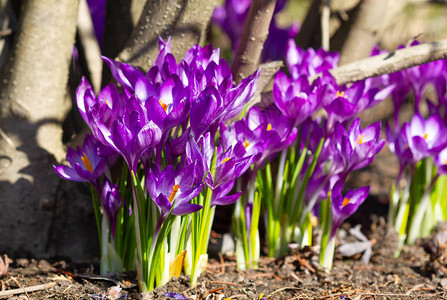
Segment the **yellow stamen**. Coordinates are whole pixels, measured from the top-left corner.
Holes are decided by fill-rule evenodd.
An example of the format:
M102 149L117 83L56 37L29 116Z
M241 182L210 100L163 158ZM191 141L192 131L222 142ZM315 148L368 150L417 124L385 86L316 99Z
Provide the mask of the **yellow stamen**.
M180 187L178 184L175 184L172 189L168 197L169 202L173 203L171 202L174 200L175 196L178 191Z
M83 162L87 170L91 173L93 173L93 169L90 161L86 153L84 152L82 157L81 158L81 159Z
M337 97L347 97L344 95L344 91L337 91L336 96Z
M244 148L247 148L250 144L245 138L244 144Z
M356 144L361 145L363 143L363 139L365 135L363 134L361 135L359 135L356 140Z
M426 132L423 137L425 141L426 139L427 141L428 135Z
M266 130L269 131L272 129L272 125L269 123L267 126Z
M345 197L342 204L342 207L344 207L350 203L350 199L346 197Z
M162 102L161 101L160 99L159 102L162 107L165 111L167 111L168 105Z
M230 158L226 157L228 158L223 159L222 163L220 164L222 164L228 161Z

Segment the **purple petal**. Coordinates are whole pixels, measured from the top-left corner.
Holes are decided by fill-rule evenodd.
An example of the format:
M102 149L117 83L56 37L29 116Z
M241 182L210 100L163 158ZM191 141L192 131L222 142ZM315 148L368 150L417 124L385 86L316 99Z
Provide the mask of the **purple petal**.
M170 292L168 293L164 293L164 296L167 297L173 298L177 300L187 300L187 298L183 295L178 293Z
M144 76L138 69L130 65L123 63L118 62L104 56L100 56L103 60L109 67L114 78L121 84L133 89L135 88L135 84L138 78Z
M203 208L201 207L203 206L199 205L190 203L186 203L179 206L174 207L174 208L172 212L173 215L184 215L195 212Z
M57 166L53 165L53 168L56 173L61 177L65 179L80 182L87 182L88 180L79 176L75 171L74 169L66 166Z

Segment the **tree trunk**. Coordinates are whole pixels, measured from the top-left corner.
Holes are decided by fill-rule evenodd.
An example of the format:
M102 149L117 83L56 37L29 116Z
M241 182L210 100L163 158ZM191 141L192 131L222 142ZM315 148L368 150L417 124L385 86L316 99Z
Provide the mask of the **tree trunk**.
M119 54L118 59L124 62L129 63L146 71L151 67L158 54L158 37L160 36L165 39L171 35L172 52L178 61L181 59L189 48L193 45L202 42L204 38L206 29L217 0L174 0L170 1L156 0L148 0L144 8L139 21L125 49Z
M76 0L28 0L23 2L16 41L4 71L0 78L1 131L0 150L0 252L11 252L21 248L20 255L29 254L34 256L73 255L74 259L79 258L83 251L92 251L86 244L83 248L68 243L76 243L76 232L66 232L65 223L73 222L80 229L88 230L85 224L91 206L90 202L83 204L83 199L66 198L72 193L64 193L64 199L60 199L63 184L53 170L51 165L65 158L65 152L62 142L62 122L71 105L66 96L66 88L69 67L75 34L78 4ZM79 239L81 243L87 243L92 241ZM53 229L62 227L59 233ZM63 207L67 211L59 211Z
M381 34L386 25L386 18L385 18L388 8L389 0L363 0L360 5L352 23L350 30L340 52L340 65L359 60L369 56L373 48L378 43Z

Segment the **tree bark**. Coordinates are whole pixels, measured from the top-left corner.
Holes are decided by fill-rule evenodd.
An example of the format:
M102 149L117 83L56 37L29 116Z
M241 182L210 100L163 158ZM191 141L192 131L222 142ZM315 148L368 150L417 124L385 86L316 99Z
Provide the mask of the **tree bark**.
M0 252L11 252L21 249L21 254L29 254L39 257L51 256L60 254L71 255L76 259L84 251L92 251L84 244L84 249L68 244L69 239L74 245L76 232L66 236L52 236L54 228L66 225L62 222L80 222L74 225L85 230L84 224L88 211L80 207L82 198L70 203L58 202L68 198L60 199L62 182L50 166L66 157L62 140L62 122L71 105L66 96L66 88L69 67L75 34L78 4L77 0L28 0L23 2L16 41L4 71L0 78L0 111L1 115L0 152ZM72 208L65 211L57 211L58 208ZM51 239L59 239L55 244ZM86 203L91 209L91 202ZM87 240L80 243L91 242Z
M172 52L178 61L180 60L192 45L203 42L205 31L217 0L174 0L170 1L156 0L148 0L144 8L139 21L133 32L131 37L125 48L118 56L118 60L131 64L144 70L149 70L158 54L158 37L160 36L165 39L171 35L171 40Z
M369 56L374 46L378 43L381 32L385 28L387 24L385 24L386 18L383 17L386 15L389 0L363 0L360 5L354 19L353 23L341 50L340 57L340 65L359 60Z
M247 18L237 52L231 67L233 78L237 83L251 74L256 71L260 63L260 59L264 44L269 32L269 28L273 15L276 3L276 0L253 0Z
M447 39L438 41L400 49L392 52L365 58L330 70L330 72L337 82L340 85L365 79L371 77L392 73L415 66L420 65L434 61L443 59L447 59Z
M130 38L135 26L136 26L143 10L146 0L107 0L105 32L104 35L102 51L102 55L111 58L116 58L125 47ZM103 63L102 76L102 85L103 87L111 81L112 77L110 71L107 66Z

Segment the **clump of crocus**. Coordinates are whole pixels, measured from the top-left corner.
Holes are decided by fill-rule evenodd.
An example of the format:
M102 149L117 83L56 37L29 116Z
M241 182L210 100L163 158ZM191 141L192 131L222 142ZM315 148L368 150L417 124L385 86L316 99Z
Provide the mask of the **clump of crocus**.
M76 92L78 109L94 135L88 140L94 140L100 153L122 157L125 164L118 186L111 184L110 178L103 181L104 187L96 184L103 215L102 229L116 234L124 224L135 229L134 250L140 290L144 291L151 290L157 285L165 284L171 276L178 276L185 259L185 269L195 283L201 270L202 263L206 261L207 246L214 213L214 206L234 203L241 192L229 195L237 178L246 171L253 161L254 154L241 156L235 147L223 144L219 137L219 129L222 124L239 115L247 102L254 94L259 71L245 79L238 85L232 84L232 76L227 63L219 58L219 50L208 46L203 48L197 45L192 47L179 64L170 52L170 40L160 40L159 46L160 52L152 68L145 74L135 67L103 57L121 88L111 84L107 86L96 96L87 80L83 79ZM55 169L62 175L68 174L79 181L95 182L96 169L106 164L85 150L70 153L70 161L75 170L71 171L66 167ZM133 213L133 220L125 217L119 210L124 206ZM92 164L87 164L87 154ZM104 258L102 265L107 264Z
M445 108L446 98L445 88L446 84L446 60L441 60L414 67L388 75L386 79L389 83L396 85L392 95L394 106L394 113L393 124L387 124L387 141L391 152L395 154L398 159L400 167L396 182L392 187L391 198L388 220L393 225L399 236L400 247L396 254L398 254L401 246L405 243L414 243L418 237L427 236L438 222L447 220L442 212L446 209L444 189L446 178L443 166L446 162L441 160L442 154L447 145L446 138L446 112ZM400 110L407 98L414 98L414 115L410 121L402 123ZM426 93L427 87L432 84L434 93ZM428 107L428 113L424 116L422 112L427 111Z
M348 86L339 86L327 70L337 66L338 54L321 51L301 50L290 39L285 57L291 78L279 71L273 85L274 106L290 123L297 132L297 139L288 148L281 150L279 155L268 158L276 160L276 181L269 161L258 180L259 193L267 210L267 242L269 255L277 257L285 254L289 243L295 241L304 246L312 243L312 217L320 211L324 211L320 207L328 197L336 182L342 187L349 172L368 166L384 145L384 141L380 139L380 123L374 124L362 130L359 119L353 119L361 112L375 105L387 97L393 91L394 85L384 87L381 81L370 79L354 83ZM319 222L332 231L324 233L327 242L338 226L332 227L324 224L331 224L333 214L320 215ZM327 267L331 266L333 250L322 249L321 261ZM320 76L310 84L307 78L318 74ZM327 243L322 247L327 248Z
M428 235L437 222L444 220L443 214L435 213L437 209L442 208L441 196L438 189L442 186L435 186L439 177L444 174L443 169L444 161L440 160L442 152L447 147L447 129L444 125L444 121L439 114L435 114L426 119L416 113L410 123L403 123L400 129L395 135L388 126L387 135L390 150L399 157L400 165L398 180L392 192L389 217L399 234L400 242L414 243L416 238ZM398 183L404 175L406 179L406 184L402 189Z
M89 182L91 186L92 197L100 243L101 255L101 275L110 272L120 272L124 270L133 270L133 264L134 252L132 245L133 226L129 226L125 220L129 219L130 209L129 205L122 205L122 197L117 185L111 183L109 165L116 160L113 154L103 146L91 135L86 135L83 145L75 150L70 148L67 150L67 160L70 166L54 166L55 172L60 176L65 179L81 182ZM125 185L123 184L121 189L125 194ZM128 245L125 244L127 240Z

